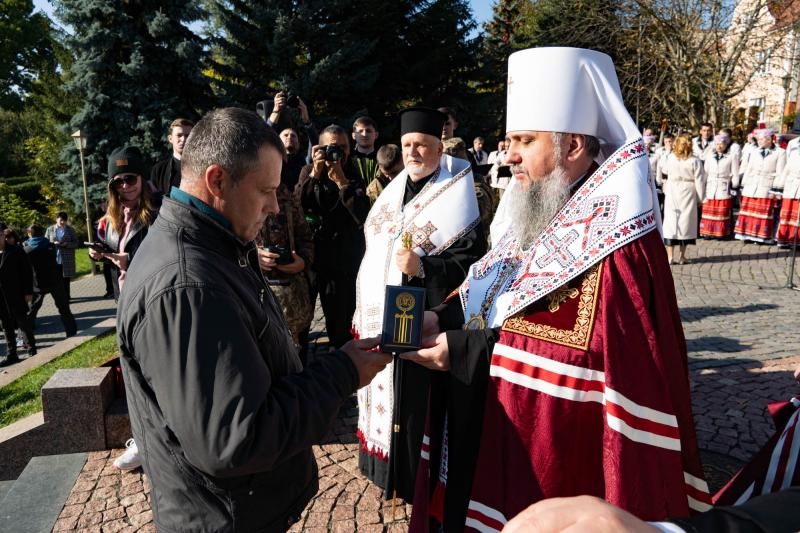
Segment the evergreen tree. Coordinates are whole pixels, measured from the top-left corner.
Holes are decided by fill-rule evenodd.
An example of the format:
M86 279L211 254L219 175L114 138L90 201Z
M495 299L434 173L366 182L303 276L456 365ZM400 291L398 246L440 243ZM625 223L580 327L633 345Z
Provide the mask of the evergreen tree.
M79 129L87 137L86 164L93 200L100 200L105 194L107 156L114 148L127 144L137 145L153 161L167 152L166 136L169 123L176 117L196 118L210 107L210 87L202 71L205 54L202 40L186 26L200 17L201 12L195 3L178 0L55 0L56 13L60 20L76 30L66 41L74 59L66 89L80 98L81 107L69 122L66 133ZM83 208L78 152L70 141L60 152L69 170L59 176L65 190L81 213Z

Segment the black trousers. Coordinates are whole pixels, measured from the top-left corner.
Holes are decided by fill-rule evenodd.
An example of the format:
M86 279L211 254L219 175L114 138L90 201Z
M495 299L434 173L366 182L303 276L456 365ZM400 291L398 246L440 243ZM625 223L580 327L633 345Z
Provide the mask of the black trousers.
M61 280L57 280L54 286L49 290L42 290L34 294L30 310L28 313L28 318L31 324L34 325L38 313L47 294L51 295L56 305L66 336L69 337L75 335L77 331L77 326L76 321L69 307L69 299L65 293L64 286Z
M2 327L7 345L7 355L14 357L17 353L16 338L16 329L19 328L26 340L30 350L35 350L35 339L32 324L27 315L28 311L28 306L23 296L13 294L7 295L0 290L0 323Z
M316 276L316 282L325 318L327 334L332 347L338 348L352 338L351 332L352 322L356 304L356 273L324 272L317 271Z

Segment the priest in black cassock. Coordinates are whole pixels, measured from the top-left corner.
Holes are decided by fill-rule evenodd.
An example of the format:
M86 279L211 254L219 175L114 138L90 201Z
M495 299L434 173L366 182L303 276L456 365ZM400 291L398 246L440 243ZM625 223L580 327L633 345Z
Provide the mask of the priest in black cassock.
M405 169L388 184L371 209L364 226L367 249L357 278L357 306L354 318L354 330L359 337L370 337L380 334L382 329L386 285L404 285L426 288L426 309L439 304L464 278L469 266L485 252L485 239L479 216L471 168L468 161L444 155L440 135L447 116L435 109L411 108L400 112L401 144ZM361 444L359 465L362 472L385 490L386 498L398 496L411 501L422 441L431 371L420 366L396 359L379 374L370 385L358 390L359 414L358 434Z

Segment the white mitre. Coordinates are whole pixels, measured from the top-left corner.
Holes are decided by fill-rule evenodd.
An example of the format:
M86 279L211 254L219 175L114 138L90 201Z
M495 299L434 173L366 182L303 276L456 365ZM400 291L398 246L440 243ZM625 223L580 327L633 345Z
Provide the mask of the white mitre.
M526 130L587 134L594 136L600 141L601 151L598 161L602 161L627 141L642 137L624 105L617 76L611 58L604 53L586 49L555 47L544 47L519 51L509 56L508 67L507 133Z

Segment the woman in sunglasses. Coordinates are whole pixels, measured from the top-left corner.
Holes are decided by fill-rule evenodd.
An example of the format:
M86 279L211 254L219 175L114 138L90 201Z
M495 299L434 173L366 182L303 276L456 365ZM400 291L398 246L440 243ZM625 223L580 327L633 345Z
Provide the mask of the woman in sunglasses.
M98 235L101 246L90 248L89 255L95 260L109 260L112 264L112 280L114 284L114 295L117 299L128 268L149 227L156 218L157 210L150 185L143 177L146 173L143 157L138 148L131 146L115 150L109 157L108 166L108 209L98 225Z

